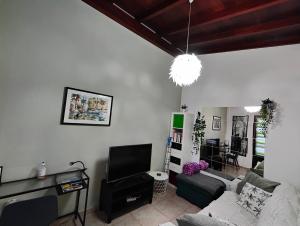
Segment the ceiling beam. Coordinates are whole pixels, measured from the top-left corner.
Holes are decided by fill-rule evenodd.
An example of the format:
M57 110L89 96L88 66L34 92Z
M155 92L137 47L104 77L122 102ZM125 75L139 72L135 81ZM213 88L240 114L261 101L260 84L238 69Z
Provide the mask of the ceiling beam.
M174 7L175 7L181 4L186 2L188 0L165 0L160 4L144 12L140 15L136 16L136 19L139 21L143 22L155 17L156 17L166 12Z
M296 16L288 18L262 23L246 27L243 27L226 31L224 32L208 35L191 35L189 43L189 46L198 46L204 44L213 43L219 41L236 38L247 37L260 34L265 34L276 31L290 29L296 26L300 26L300 15L296 15ZM186 42L185 40L180 41L172 40L179 46L185 46Z
M104 14L135 33L163 50L173 56L175 56L181 53L177 48L170 43L168 43L162 39L162 38L159 34L155 33L148 29L136 20L125 13L113 4L112 1L108 0L81 0L83 1L92 7Z
M285 3L289 0L270 0L266 1L260 2L259 3L252 1L246 3L242 5L237 6L227 10L216 13L201 16L200 18L195 15L191 18L191 23L190 30L192 30L202 27L200 26L208 25L226 20L227 20L240 16L252 13L258 11L267 9L271 7L277 6L281 4ZM164 33L168 35L173 35L187 31L187 25L185 24L173 24L171 29L168 30ZM198 19L194 20L193 21L193 17Z
M216 53L233 51L251 49L280 46L286 45L299 44L300 42L300 36L298 35L292 35L288 36L285 36L281 38L279 38L275 40L266 40L262 41L260 40L254 41L250 41L244 42L246 41L242 40L240 42L230 43L232 44L227 43L226 45L221 44L221 42L219 46L204 47L206 46L200 47L195 47L190 50L194 52L194 53L199 54L211 54Z

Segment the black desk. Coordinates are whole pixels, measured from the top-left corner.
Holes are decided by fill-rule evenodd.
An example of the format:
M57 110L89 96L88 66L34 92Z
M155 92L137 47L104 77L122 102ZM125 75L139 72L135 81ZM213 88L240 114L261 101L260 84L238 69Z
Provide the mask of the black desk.
M47 175L45 179L37 179L36 177L4 182L0 186L0 199L3 199L20 195L22 195L48 189L55 188L58 196L66 194L72 192L77 192L76 201L76 205L73 212L68 213L58 217L61 218L70 215L75 215L75 219L79 219L82 226L85 226L87 203L88 199L89 181L89 176L85 173L86 169L76 169L73 170ZM68 175L69 174L77 174L81 176L82 184L83 182L83 187L79 189L63 193L60 188L65 183L60 183L58 184L56 180L58 176ZM79 214L79 205L81 190L86 189L85 201L83 217Z
M226 155L231 152L230 148L232 147L223 145L221 146L217 146L208 144L205 144L201 145L200 159L206 161L211 165L209 166L215 169L221 171L224 166L225 169L226 161Z

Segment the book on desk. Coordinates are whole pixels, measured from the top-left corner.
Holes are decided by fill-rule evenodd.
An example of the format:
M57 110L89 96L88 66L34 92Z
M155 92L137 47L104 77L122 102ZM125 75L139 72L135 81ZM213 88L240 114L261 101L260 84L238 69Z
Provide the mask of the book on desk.
M73 181L75 182L71 182L64 184L60 185L62 190L64 193L80 189L84 188L83 187L82 181Z
M77 190L78 190L82 189L86 187L86 185L84 181L81 176L76 175L74 176L65 177L61 176L56 178L57 186L58 184L57 190L59 194L63 194Z

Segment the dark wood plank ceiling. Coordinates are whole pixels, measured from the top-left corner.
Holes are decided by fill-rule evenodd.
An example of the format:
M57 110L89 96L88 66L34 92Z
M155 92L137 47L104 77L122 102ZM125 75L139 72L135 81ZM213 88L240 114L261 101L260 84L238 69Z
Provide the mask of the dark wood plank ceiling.
M300 0L194 0L192 8L189 51L198 54L203 54L257 48L284 45L300 43ZM174 56L184 52L186 48L186 42L188 15L189 5L188 0L82 0L122 25L126 27L163 50Z

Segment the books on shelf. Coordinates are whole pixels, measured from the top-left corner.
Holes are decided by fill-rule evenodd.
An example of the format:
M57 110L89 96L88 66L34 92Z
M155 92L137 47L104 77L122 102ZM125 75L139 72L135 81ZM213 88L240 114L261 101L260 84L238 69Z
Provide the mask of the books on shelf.
M83 184L82 183L84 182L80 181L73 181L75 182L71 182L64 184L60 185L62 190L64 193L67 192L76 190L81 189L83 188Z
M172 142L181 143L182 143L182 133L176 132L177 131L173 131Z
M56 181L59 187L60 185L61 189L61 190L63 193L72 191L80 189L84 188L83 187L83 181L81 176L79 175L59 175L58 177L57 175Z

